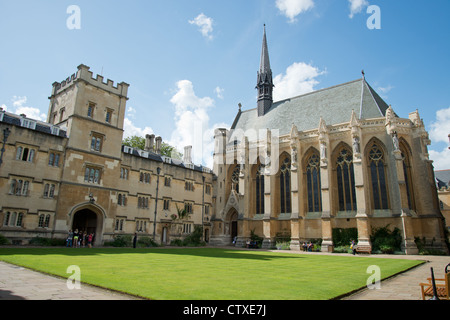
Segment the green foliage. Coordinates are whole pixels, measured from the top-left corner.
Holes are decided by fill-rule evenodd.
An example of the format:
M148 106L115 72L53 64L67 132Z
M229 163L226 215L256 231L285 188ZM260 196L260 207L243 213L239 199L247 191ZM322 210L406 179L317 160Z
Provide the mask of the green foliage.
M253 242L256 242L258 248L262 248L263 238L258 236L254 231L255 230L251 230L250 240Z
M159 246L152 238L145 236L141 237L138 237L137 244L138 247L157 247Z
M64 239L42 238L44 237L34 237L36 238L32 238L29 242L30 245L41 246L65 246L66 244L66 240Z
M9 245L10 243L10 242L4 235L0 234L0 245Z
M357 228L350 228L346 229L338 228L334 228L332 231L332 240L335 247L348 246L349 246L352 240L357 240L358 238L358 232Z
M145 138L137 136L132 136L124 139L122 143L123 145L142 150L146 149L145 148ZM161 155L180 160L182 159L182 154L176 150L176 148L170 145L165 142L162 142L161 147Z
M372 245L372 251L380 251L386 254L391 254L397 251L401 251L401 246L402 240L401 231L395 227L393 231L389 230L389 226L378 228L372 228L372 234L370 238Z
M131 247L132 245L132 236L130 235L118 235L116 236L115 236L113 241L111 241L105 242L105 246L122 247Z
M206 244L202 239L202 227L200 226L194 226L194 231L190 234L183 240L179 239L175 239L171 240L171 246L177 246L194 247L205 246Z

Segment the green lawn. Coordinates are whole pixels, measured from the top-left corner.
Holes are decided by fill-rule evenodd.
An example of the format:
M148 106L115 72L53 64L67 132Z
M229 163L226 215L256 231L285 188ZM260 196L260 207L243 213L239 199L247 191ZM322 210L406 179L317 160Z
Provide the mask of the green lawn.
M258 251L244 251L218 248L182 249L120 249L30 248L18 249L0 248L0 260L67 278L72 274L65 273L69 265L78 265L81 270L81 281L87 283L156 300L316 300L331 299L365 286L370 274L366 273L369 266L376 265L380 267L382 279L422 263L418 261L401 259L385 259L362 257L315 255L307 255Z

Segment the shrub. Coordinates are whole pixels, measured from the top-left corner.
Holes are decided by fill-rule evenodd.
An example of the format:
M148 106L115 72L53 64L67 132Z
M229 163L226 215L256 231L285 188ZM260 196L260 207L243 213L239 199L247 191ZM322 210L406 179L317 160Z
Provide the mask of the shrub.
M393 231L389 230L389 225L387 226L376 229L372 229L372 235L370 238L372 245L372 251L380 251L383 253L393 253L396 251L401 251L401 246L402 240L401 231L395 227Z
M143 236L145 237L138 237L137 244L137 246L142 247L157 247L159 246L152 238Z
M262 248L263 238L258 236L254 231L255 230L251 230L250 241L255 242L256 242L258 248ZM290 237L289 240L290 242Z
M9 245L10 243L10 242L4 235L0 234L0 245Z
M65 246L66 244L66 240L64 239L49 238L45 238L37 236L37 237L32 238L29 242L30 245L41 246Z
M186 237L183 241L183 246L195 246L193 247L201 246L205 245L205 242L202 241L202 232L203 234L202 227L200 226L195 226L194 229L194 231Z
M130 247L132 244L132 239L131 235L118 235L116 236L115 236L113 241L111 241L105 242L105 246L122 247Z
M358 232L357 228L349 228L345 229L339 228L334 228L332 231L332 240L335 247L348 246L349 246L352 240L354 240L358 239Z

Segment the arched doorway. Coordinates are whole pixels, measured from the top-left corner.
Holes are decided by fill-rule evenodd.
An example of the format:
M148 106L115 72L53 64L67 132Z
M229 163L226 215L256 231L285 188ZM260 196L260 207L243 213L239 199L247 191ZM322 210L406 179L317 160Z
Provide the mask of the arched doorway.
M94 234L94 239L93 241L94 245L102 245L103 217L102 212L98 208L91 206L83 206L74 210L71 226L72 231L78 230L80 232L85 232L88 234Z
M227 217L228 215L227 223L229 227L228 233L230 236L230 242L232 242L238 235L239 234L238 229L238 213L233 207L228 214Z

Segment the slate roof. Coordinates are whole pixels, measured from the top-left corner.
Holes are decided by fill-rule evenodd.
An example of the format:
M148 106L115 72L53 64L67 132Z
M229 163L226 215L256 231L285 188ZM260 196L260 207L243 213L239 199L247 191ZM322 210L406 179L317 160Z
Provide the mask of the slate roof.
M450 185L450 170L438 170L440 171L435 171L435 176L438 188L443 188L441 187L448 188Z
M277 102L274 102L270 109L264 116L258 117L257 108L239 112L233 124L231 129L242 129L244 132L250 129L259 130L269 129L271 130L278 129L280 136L289 134L294 123L299 131L304 131L318 128L321 116L324 119L327 125L332 125L349 122L353 109L358 119L366 119L384 117L389 106L385 102L366 81L365 78L346 83Z
M1 122L16 126L21 127L21 117L18 115L12 113L6 112L3 111L3 118ZM27 120L31 120L35 122L36 124L35 129L33 129L27 128L27 129L52 135L52 125L48 123L32 119L26 118ZM67 137L67 133L64 129L60 129L58 135L60 137L65 138Z

